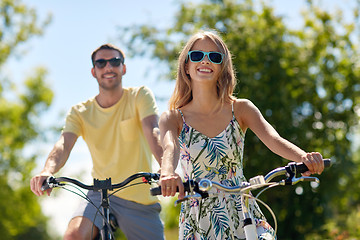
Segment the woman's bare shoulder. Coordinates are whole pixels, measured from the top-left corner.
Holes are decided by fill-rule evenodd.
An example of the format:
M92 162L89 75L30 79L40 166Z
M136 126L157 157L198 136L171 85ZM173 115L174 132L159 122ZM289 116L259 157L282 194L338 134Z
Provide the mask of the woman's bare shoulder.
M239 99L235 99L234 102L234 110L239 112L243 111L247 109L253 108L255 105L248 99L241 98Z
M258 112L257 107L248 99L236 99L234 102L234 114L241 127L245 132L249 125L249 123L254 115L254 114L257 115L256 113Z
M167 110L162 113L161 116L161 117L170 118L178 118L180 117L181 119L181 115L179 110L177 109L170 109L172 110Z
M175 109L171 109L173 110L168 110L162 113L160 117L160 125L164 124L169 125L176 125L177 127L181 126L182 120L182 119L181 115L179 111Z

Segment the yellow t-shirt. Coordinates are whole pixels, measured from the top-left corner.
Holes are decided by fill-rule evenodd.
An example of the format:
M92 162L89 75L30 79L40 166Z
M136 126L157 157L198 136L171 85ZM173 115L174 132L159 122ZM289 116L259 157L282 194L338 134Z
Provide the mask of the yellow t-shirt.
M93 165L92 174L93 178L101 179L112 178L112 184L121 182L131 175L138 172L151 172L152 153L142 130L141 120L146 117L158 113L153 93L147 88L143 86L142 87L124 88L124 93L120 100L114 105L108 108L101 108L94 97L72 107L66 118L66 122L64 127L63 132L70 132L74 133L78 136L82 136L88 147L93 161ZM150 195L148 184L141 184L121 190L115 194L118 197L143 204L151 204L157 202L157 198Z

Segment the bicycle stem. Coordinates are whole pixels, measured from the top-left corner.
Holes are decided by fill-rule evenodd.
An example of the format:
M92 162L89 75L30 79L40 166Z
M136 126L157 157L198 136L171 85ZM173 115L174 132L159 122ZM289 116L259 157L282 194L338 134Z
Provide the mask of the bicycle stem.
M107 222L109 222L109 200L108 196L107 189L102 189L101 191L102 201L101 203L103 216L106 217ZM101 230L102 234L110 239L111 240L112 238L113 240L111 231L109 231L109 227L105 225ZM111 185L111 182L110 183Z

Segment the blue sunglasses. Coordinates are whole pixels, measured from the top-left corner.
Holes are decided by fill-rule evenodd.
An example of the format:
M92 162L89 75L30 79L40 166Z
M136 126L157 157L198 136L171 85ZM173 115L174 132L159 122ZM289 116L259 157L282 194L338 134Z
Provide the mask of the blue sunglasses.
M205 57L206 56L208 57L209 61L215 64L221 64L223 60L223 54L219 52L206 52L198 50L194 50L196 51L190 51L188 52L188 56L191 62L198 62L202 61Z

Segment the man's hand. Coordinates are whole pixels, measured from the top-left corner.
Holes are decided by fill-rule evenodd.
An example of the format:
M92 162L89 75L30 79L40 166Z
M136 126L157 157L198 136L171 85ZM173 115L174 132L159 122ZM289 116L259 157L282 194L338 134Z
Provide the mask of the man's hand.
M44 182L49 177L53 175L49 173L42 173L38 175L37 175L32 178L31 178L30 182L30 186L32 191L35 195L40 196L44 194L44 191L41 190L41 188ZM49 197L52 190L52 189L47 189L46 192Z

